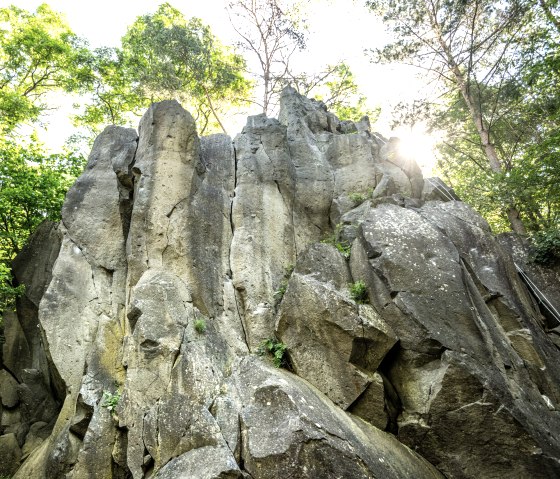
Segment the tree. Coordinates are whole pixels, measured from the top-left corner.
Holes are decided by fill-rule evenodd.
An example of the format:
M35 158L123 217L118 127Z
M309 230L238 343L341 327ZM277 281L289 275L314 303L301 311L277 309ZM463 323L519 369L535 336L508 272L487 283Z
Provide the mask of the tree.
M114 122L122 122L127 111L138 112L154 101L176 98L192 110L199 121L199 127L203 133L213 119L225 133L220 111L224 106L239 105L248 95L251 85L244 77L245 64L243 58L222 45L206 26L197 18L185 19L181 13L166 2L153 14L141 16L128 28L120 49L97 50L97 61L94 68L96 75L94 81L95 101L86 107L85 113L80 117L83 122L100 123L109 119Z
M47 219L55 221L60 219L60 213L66 192L83 168L84 158L72 154L62 155L45 155L37 145L35 140L25 145L19 145L12 142L0 142L0 314L4 308L12 306L14 297L21 292L21 288L12 288L10 269L11 261L24 245L29 237L41 222Z
M560 92L557 87L560 79L559 32L553 26L544 11L537 8L526 12L526 21L506 60L511 73L497 85L478 85L483 105L493 105L491 128L493 142L505 167L505 173L493 172L487 165L476 140L477 133L470 119L470 114L457 94L449 96L444 108L431 121L448 132L441 148L440 171L461 196L485 216L497 232L507 229L501 214L511 197L516 198L516 206L524 219L525 228L535 237L559 235L560 211L560 165L556 159L560 146Z
M302 25L298 17L299 8L296 4L289 8L284 0L234 0L229 3L228 8L231 24L241 39L240 44L256 61L257 71L253 72L253 76L257 78L262 91L260 100L254 102L262 108L263 113L268 114L277 102L278 95L285 84L285 80L290 76L290 64L292 56L296 51L305 48L305 42Z
M373 11L383 15L383 19L397 36L397 40L383 49L373 52L379 60L407 62L425 70L444 82L447 87L458 94L476 131L478 147L484 152L485 162L493 173L500 175L510 172L510 165L506 164L497 149L493 128L496 118L496 96L486 95L492 88L499 94L506 84L509 74L507 54L516 43L527 20L526 12L528 7L523 1L495 2L488 0L475 0L468 2L461 0L442 1L438 0L382 0L366 2ZM512 229L523 234L527 231L519 214L519 198L515 198L512 192L507 192L505 211Z
M560 33L560 13L558 12L559 6L557 0L538 0L539 6L540 6L550 25L554 28Z
M82 112L74 116L74 123L78 126L85 126L93 138L106 124L127 125L131 123L131 118L135 118L142 114L149 105L149 99L138 93L135 88L133 79L127 75L120 50L116 48L103 47L94 50L91 60L91 75L88 80L88 87L92 94L92 101L86 103Z
M43 101L45 94L54 91L79 91L83 88L90 74L89 63L91 56L86 44L75 35L57 13L54 12L44 3L38 7L36 13L31 13L14 6L0 9L0 133L4 134L12 132L20 123L36 121L47 107Z
M84 41L77 37L59 15L44 4L31 13L14 6L0 9L0 283L0 313L13 305L14 298L22 292L22 286L14 287L11 282L11 261L20 250L39 223L46 219L57 219L67 189L77 176L84 159L73 154L63 155L45 155L34 137L22 144L22 139L15 133L21 124L33 124L41 118L41 114L49 108L46 99L47 93L86 91L91 74L92 55Z

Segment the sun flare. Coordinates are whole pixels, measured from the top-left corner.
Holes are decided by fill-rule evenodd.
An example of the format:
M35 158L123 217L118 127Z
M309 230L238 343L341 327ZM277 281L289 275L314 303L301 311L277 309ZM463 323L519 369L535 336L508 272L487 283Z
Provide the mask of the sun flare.
M429 177L434 175L437 158L435 149L438 141L438 135L427 133L425 129L421 127L414 127L412 128L399 128L392 131L392 136L396 136L400 139L399 148L400 153L406 157L415 160L421 169L424 176Z

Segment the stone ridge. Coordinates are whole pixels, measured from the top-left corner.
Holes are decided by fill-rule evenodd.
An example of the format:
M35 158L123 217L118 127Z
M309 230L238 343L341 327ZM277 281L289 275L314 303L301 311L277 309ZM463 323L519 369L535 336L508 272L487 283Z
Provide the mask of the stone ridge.
M142 118L138 131L110 126L96 139L86 169L68 193L59 225L43 224L14 263L16 279L27 286L16 314L7 314L0 377L0 473L26 479L145 478L169 479L254 478L451 478L554 477L560 475L560 373L560 352L546 331L547 325L516 271L510 255L493 237L486 223L437 179L425 180L415 162L399 154L398 141L371 132L367 118L357 123L339 120L322 105L288 88L282 93L279 120L259 115L248 118L245 128L233 141L224 134L198 138L194 118L173 100L154 104ZM273 367L264 344L277 354L281 369Z

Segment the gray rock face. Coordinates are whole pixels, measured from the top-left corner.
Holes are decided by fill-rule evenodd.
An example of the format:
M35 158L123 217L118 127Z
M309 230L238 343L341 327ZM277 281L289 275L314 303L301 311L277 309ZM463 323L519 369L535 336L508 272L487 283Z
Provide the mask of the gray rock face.
M543 329L544 321L514 267L510 256L491 235L485 222L469 208L424 180L418 166L399 155L398 143L371 132L366 119L356 124L338 119L319 102L304 98L288 87L282 96L279 120L255 115L233 141L223 134L198 139L193 118L173 100L153 105L142 119L139 132L110 126L97 138L84 173L68 193L59 225L43 225L14 264L16 280L27 285L16 314L7 314L0 385L0 453L4 459L0 472L27 479L140 478L441 478L554 477L560 474L559 351ZM269 352L289 370L273 368Z
M403 406L398 419L398 437L427 458L449 477L475 477L483 472L490 478L510 474L519 477L547 477L557 474L557 446L553 446L549 438L558 434L560 424L555 413L559 390L557 372L550 360L558 357L558 351L547 338L539 323L539 316L516 274L511 261L503 252L483 221L462 202L429 202L416 211L393 205L381 205L364 217L352 251L352 273L366 278L371 300L383 318L399 334L400 346L383 366L383 371L395 389ZM511 440L504 437L505 430L508 436L523 437L523 449L510 448ZM486 457L485 447L490 447L496 453L490 462ZM463 430L470 423L468 434Z
M370 305L358 305L349 297L348 288L351 282L350 272L345 259L332 245L314 244L299 257L297 266L288 284L278 316L277 335L282 341L290 346L290 359L295 373L307 380L343 409L347 409L368 398L368 392L381 388L377 395L380 399L377 415L384 416L382 382L375 373L384 357L396 342L397 338L391 328L384 322ZM383 429L387 422L386 418L383 425Z

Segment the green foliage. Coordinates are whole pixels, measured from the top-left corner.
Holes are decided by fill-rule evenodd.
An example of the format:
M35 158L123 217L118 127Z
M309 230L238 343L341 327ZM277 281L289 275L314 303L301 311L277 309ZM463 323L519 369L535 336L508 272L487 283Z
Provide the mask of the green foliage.
M202 334L206 332L207 326L205 320L201 318L199 318L194 321L194 328L197 333Z
M508 69L509 75L497 84L472 83L472 90L477 92L478 103L492 111L490 138L500 154L504 167L502 172L493 172L487 164L468 110L458 94L447 96L446 103L431 120L432 125L447 131L440 149L439 174L456 189L460 197L475 207L489 222L495 232L509 229L507 214L508 205L513 204L522 216L525 227L532 232L553 228L560 220L560 164L557 160L560 143L560 126L558 122L560 110L560 92L557 87L560 77L560 35L551 30L537 8L529 12L520 36L516 40L516 53L501 66Z
M13 286L10 263L23 246L32 232L45 219L58 220L65 193L83 167L84 159L73 154L45 155L34 137L25 144L16 142L19 125L35 123L48 107L44 100L47 94L54 91L81 92L86 91L91 72L92 55L86 44L73 33L63 19L43 3L34 14L14 6L0 8L0 223L0 312L13 308L15 299L23 293L24 285Z
M14 310L15 306L15 300L25 292L25 285L13 286L11 272L6 263L0 262L0 329L3 325L2 313L5 311Z
M351 192L348 196L350 200L354 202L354 204L358 205L366 201L367 197L367 196L361 193Z
M92 73L88 81L89 88L94 92L92 100L84 106L83 110L74 116L74 123L78 126L85 126L95 136L106 124L125 125L131 125L150 106L150 99L139 93L134 79L126 69L121 50L114 48L103 47L94 50L91 65Z
M346 240L341 240L339 239L342 228L342 224L339 223L336 227L332 235L322 240L321 243L329 244L334 246L346 259L349 259L351 254L351 244Z
M382 16L397 38L396 42L371 52L373 59L387 62L398 61L414 65L426 71L426 76L439 78L448 92L439 97L436 107L432 101L418 101L401 113L401 118L409 123L426 119L431 127L444 132L440 149L439 175L486 218L495 231L504 231L512 227L517 231L548 231L560 222L560 165L557 159L560 146L560 127L558 123L560 108L560 28L558 2L514 0L499 2L484 0L438 2L431 11L425 2L399 0L369 0L368 4L373 11ZM515 224L518 213L524 225Z
M97 92L93 103L87 106L85 113L78 118L83 124L98 125L108 121L123 123L128 111L139 112L152 102L167 99L176 99L194 114L201 133L218 125L223 129L219 116L224 106L239 105L250 92L251 84L244 78L245 63L243 58L222 45L206 25L196 18L186 20L181 13L167 3L163 3L155 13L138 17L122 39L122 48L96 50L94 87Z
M269 355L272 359L274 366L278 368L287 366L287 360L285 356L287 346L283 343L279 341L275 338L269 338L263 341L257 351L258 355Z
M104 391L101 406L107 408L113 414L120 401L121 397L121 393L117 391L116 393L112 393L108 391Z
M287 289L288 284L290 277L294 270L295 266L291 264L287 268L285 273L284 276L281 281L278 290L274 291L274 296L278 302L282 299Z
M72 154L62 155L45 155L35 143L24 146L11 143L0 144L0 251L3 255L2 259L12 259L13 255L19 251L29 236L39 224L46 219L57 221L60 217L60 212L66 191L75 180L83 168L85 161L83 157Z
M368 302L368 296L366 284L363 280L359 280L355 282L348 285L351 298L358 304L363 304Z
M0 143L0 312L13 307L15 298L23 292L23 286L13 287L9 265L15 256L19 252L38 225L46 219L56 221L60 219L60 212L66 191L74 181L82 169L84 162L84 158L72 154L62 155L45 155L35 143L24 146L8 142Z
M48 5L42 3L33 14L13 5L0 10L0 133L10 133L21 123L35 121L47 107L42 100L46 93L58 90L69 92L83 91L85 85L91 74L90 64L91 60L91 53L84 42L77 37L59 15L51 10Z
M367 108L367 98L360 93L354 75L347 64L341 63L334 67L333 73L324 84L328 92L319 98L323 100L328 108L332 111L342 120L346 120L359 121L363 116L368 116L372 124L379 118L380 108L372 109Z
M360 91L353 74L348 65L342 62L335 65L327 65L325 69L315 74L310 74L303 72L297 75L292 75L287 79L289 84L298 90L298 92L306 96L312 97L323 102L340 120L360 121L366 115L372 124L379 118L380 108L371 109L367 105L367 99Z
M560 229L549 229L551 230L535 232L532 236L532 244L533 246L531 254L531 260L538 264L549 266L556 264L560 261Z

